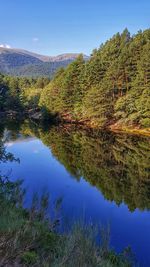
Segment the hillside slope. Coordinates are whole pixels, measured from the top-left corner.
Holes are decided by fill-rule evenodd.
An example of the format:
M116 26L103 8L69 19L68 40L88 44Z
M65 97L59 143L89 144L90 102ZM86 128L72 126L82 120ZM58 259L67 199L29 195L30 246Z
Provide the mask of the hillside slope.
M0 71L1 73L13 75L18 76L31 76L35 77L40 76L52 76L58 68L63 67L65 67L70 63L75 60L78 56L78 54L75 54L71 53L59 55L54 57L50 56L45 56L41 55L28 51L20 49L1 48L0 46ZM84 56L86 60L89 57L85 56Z
M9 73L13 68L20 67L24 66L28 64L37 64L42 62L41 60L33 56L16 50L10 49L8 49L0 48L0 71Z

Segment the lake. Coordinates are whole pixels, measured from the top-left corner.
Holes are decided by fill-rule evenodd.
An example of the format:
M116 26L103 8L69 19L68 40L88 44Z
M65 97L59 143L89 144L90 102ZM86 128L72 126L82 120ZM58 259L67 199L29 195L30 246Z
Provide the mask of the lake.
M150 266L150 138L139 136L123 134L113 134L108 132L100 131L88 130L68 125L52 126L45 129L37 124L31 124L28 120L22 123L12 122L0 124L0 137L4 139L7 151L13 153L15 157L20 159L20 162L12 162L2 163L0 166L2 173L8 174L12 180L19 179L23 179L23 186L28 189L24 205L30 205L34 193L41 195L44 191L49 192L51 204L58 199L62 199L61 210L62 226L81 219L87 222L92 222L98 224L109 224L111 232L111 245L117 251L122 251L125 247L130 246L135 254L138 261L143 266Z

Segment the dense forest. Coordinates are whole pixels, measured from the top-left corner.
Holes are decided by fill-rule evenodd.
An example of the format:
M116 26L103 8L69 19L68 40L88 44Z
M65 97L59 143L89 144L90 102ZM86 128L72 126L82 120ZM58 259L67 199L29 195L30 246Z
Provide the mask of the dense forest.
M88 121L93 125L100 126L111 124L117 121L121 124L134 125L139 125L143 127L150 127L150 93L149 89L150 83L150 30L140 31L135 35L131 37L127 29L125 29L122 34L117 33L108 41L100 46L100 48L94 50L89 61L85 63L82 56L81 56L64 70L60 70L48 86L42 92L40 100L40 105L44 105L49 111L58 113L64 118Z
M32 78L21 78L8 76L1 74L0 77L0 112L7 112L11 110L12 111L22 112L26 110L35 109L33 110L38 109L38 104L40 99L40 95L42 90L50 81L48 78L40 78L36 79Z
M1 93L0 106L0 110L20 107L35 107L39 109L46 110L51 114L56 115L63 120L84 123L93 127L106 127L113 125L120 127L125 126L146 128L150 128L150 92L149 88L150 84L150 29L144 31L140 31L132 37L126 28L122 33L118 33L105 43L98 48L94 50L89 60L86 62L81 54L80 56L66 68L59 69L51 81L43 78L36 81L33 79L5 77L1 75L0 80ZM15 105L11 103L15 100Z

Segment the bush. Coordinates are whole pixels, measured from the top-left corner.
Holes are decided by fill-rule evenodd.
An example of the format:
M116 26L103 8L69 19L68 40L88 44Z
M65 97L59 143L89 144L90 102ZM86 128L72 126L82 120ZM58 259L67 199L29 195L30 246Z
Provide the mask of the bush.
M23 263L29 266L31 265L31 266L37 262L38 258L38 257L35 251L28 251L24 253L21 258L22 263Z
M145 119L141 119L140 122L141 126L146 127L146 128L150 127L150 118L143 118Z

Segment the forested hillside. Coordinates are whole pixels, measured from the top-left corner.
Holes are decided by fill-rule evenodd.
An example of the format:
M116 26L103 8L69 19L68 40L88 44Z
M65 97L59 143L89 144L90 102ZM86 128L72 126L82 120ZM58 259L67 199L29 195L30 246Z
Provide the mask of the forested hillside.
M47 77L52 78L57 70L58 69L62 67L64 68L68 66L73 60L69 59L68 60L60 61L45 62L41 62L36 64L30 64L19 67L12 68L10 72L11 72L11 75L15 76L39 78L37 77Z
M126 125L146 127L150 127L150 30L140 31L132 37L126 28L122 34L117 33L108 41L100 46L100 48L94 50L89 61L85 62L82 56L79 56L77 60L69 65L65 70L63 69L58 72L50 83L42 92L40 100L40 105L46 107L51 112L56 112L62 117L69 120L77 120L89 122L93 126L107 126L116 122L120 125Z
M81 55L73 62L65 68L60 68L51 81L45 78L38 79L14 78L7 76L0 75L0 86L1 90L0 101L0 110L14 109L35 108L47 110L49 114L53 114L63 120L71 122L79 122L94 127L108 127L112 126L118 128L123 126L141 128L150 128L150 29L144 31L140 31L132 37L126 28L122 34L118 33L105 43L101 45L99 49L95 49L92 54L90 60L84 60L84 57Z

